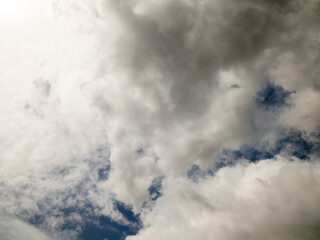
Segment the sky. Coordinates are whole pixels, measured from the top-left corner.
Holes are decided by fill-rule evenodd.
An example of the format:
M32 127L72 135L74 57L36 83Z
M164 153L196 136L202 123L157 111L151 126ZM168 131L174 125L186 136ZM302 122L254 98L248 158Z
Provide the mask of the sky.
M11 240L224 240L320 240L320 0L56 0L0 0L0 240Z

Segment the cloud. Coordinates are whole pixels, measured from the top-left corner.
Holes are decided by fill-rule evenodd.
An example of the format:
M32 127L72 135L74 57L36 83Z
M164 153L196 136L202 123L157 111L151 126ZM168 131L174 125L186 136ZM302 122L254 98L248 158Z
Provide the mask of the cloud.
M276 169L280 179L271 184L275 189L268 190L251 180L253 185L268 197L265 201L279 209L281 204L286 205L283 199L270 200L269 196L279 195L286 199L286 189L280 189L284 172L279 168L299 173L295 166L308 167L318 154L319 103L319 10L319 0L270 1L254 0L222 0L132 1L46 0L28 1L19 8L19 14L1 15L0 60L0 194L1 214L33 224L51 236L75 240L87 226L97 226L92 218L106 217L110 225L125 226L122 237L144 225L141 237L158 230L164 234L159 216L165 216L171 207L170 202L181 201L187 209L200 208L200 213L195 212L195 217L201 219L203 210L217 211L211 200L208 184L220 183L219 176L227 181L229 171L234 171L239 181L252 175L255 170L268 180L274 179L259 168ZM245 195L243 199L226 202L221 213L222 220L231 223L248 215L251 210L244 202L252 202L255 211L263 200L255 191L254 200ZM234 228L234 233L264 237L257 232L266 224L265 231L281 231L272 224L272 212L263 208L265 212L247 229ZM121 203L135 216L142 214L145 218L132 220L114 203ZM287 212L297 217L297 210L312 212L297 203ZM178 219L172 218L172 225L186 222L178 209ZM292 222L280 218L286 231L292 229ZM187 236L197 240L205 232L196 231ZM235 189L230 185L221 195L234 194ZM244 159L258 163L250 165L237 164ZM289 161L274 162L266 159L282 157ZM290 158L301 158L305 163L290 163ZM309 201L313 201L319 197L307 192ZM313 172L307 172L301 178L312 176ZM232 239L233 230L224 237ZM315 183L310 180L310 188L316 188ZM235 172L243 168L244 174ZM305 234L305 228L301 227L301 234ZM317 220L301 217L307 221Z
M16 239L17 240L49 240L51 239L42 232L37 229L34 227L17 219L12 219L2 218L0 222L0 229L1 239L6 240Z
M320 190L319 186L320 176L320 166L318 162L314 163L293 161L289 162L285 159L277 159L253 163L242 162L231 168L224 168L218 171L214 177L203 179L198 183L191 182L185 179L168 179L164 187L164 194L154 209L143 216L145 227L138 235L126 238L131 240L138 239L217 239L281 239L285 238L292 239L318 239L320 220L319 215L320 209L318 205L320 198Z
M291 3L278 1L267 3L263 1L244 1L240 3L233 1L165 1L158 3L152 1L122 1L108 5L115 17L122 25L115 49L119 49L114 59L116 66L121 65L127 71L113 71L106 80L117 79L117 84L108 84L97 91L96 95L98 107L106 114L109 140L113 143L111 160L114 166L109 182L120 199L131 202L137 209L147 196L148 184L156 177L170 173L182 175L195 163L206 169L224 148L236 148L245 143L249 144L265 140L276 141L277 133L284 128L296 127L313 132L317 127L317 118L320 114L308 112L311 125L301 127L304 123L299 113L295 113L295 107L278 116L272 113L262 113L253 101L258 93L271 81L280 88L298 92L291 95L290 105L296 106L299 96L305 91L314 85L314 81L309 78L304 85L296 76L317 68L315 57L311 57L313 49L309 35L316 30L314 24L307 24L306 19L313 21L316 17L315 13L309 9L318 2L295 1ZM144 146L160 159L156 162L151 158L142 158L131 154ZM300 61L301 67L297 68L298 61L303 56L310 58L309 62L305 64ZM307 45L305 50L299 50L301 41ZM229 87L235 84L240 87L233 89ZM117 188L120 179L124 180Z

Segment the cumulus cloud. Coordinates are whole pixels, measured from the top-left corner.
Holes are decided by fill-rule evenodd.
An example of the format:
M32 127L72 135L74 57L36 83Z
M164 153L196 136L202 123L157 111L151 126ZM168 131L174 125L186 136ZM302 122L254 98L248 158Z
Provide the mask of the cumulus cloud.
M234 239L236 235L245 239L281 238L282 234L316 240L318 219L314 214L319 210L315 204L319 199L317 184L319 179L318 163L319 151L319 12L320 4L318 0L271 1L253 0L161 0L81 1L66 0L26 1L13 4L9 13L0 15L0 85L0 194L1 214L33 224L55 238L76 239L87 225L99 226L100 216L107 217L110 226L127 226L126 234L135 234L139 227L144 226L137 238L180 238L189 239L210 238ZM258 163L252 164L236 164L244 159ZM307 162L290 162L293 157Z
M0 220L0 229L1 239L6 240L16 239L17 240L49 240L51 239L42 232L32 226L17 219L9 219L5 218Z
M289 162L285 159L277 159L275 160L267 160L255 164L243 162L232 168L224 168L218 171L215 176L204 180L198 183L193 183L184 179L168 179L163 190L163 196L153 210L144 214L143 219L146 227L136 236L126 238L129 239L210 239L296 239L319 239L319 228L320 222L319 211L320 190L319 186L320 176L320 168L319 163L310 163L293 161Z
M293 108L279 118L258 108L252 99L271 82L282 87L284 92L298 92L290 97L289 105L297 105L300 94L308 88L318 96L317 90L313 86L315 81L308 77L303 85L296 77L296 72L306 75L308 71L317 69L317 61L312 60L306 64L302 62L299 69L287 62L290 57L295 63L303 56L313 55L309 34L316 32L315 25L306 23L306 19L312 22L317 16L311 8L317 5L317 1L272 2L256 1L244 1L240 3L231 1L162 1L158 4L153 1L136 2L122 1L107 6L114 10L117 18L123 25L124 32L119 36L116 48L120 48L114 60L126 69L117 77L119 90L108 86L98 94L99 103L112 121L108 130L109 138L114 144L112 159L116 159L110 182L113 186L128 174L124 165L130 164L134 179L127 178L128 182L123 182L120 188L115 190L121 199L128 200L137 206L146 195L146 185L141 189L141 173L144 172L143 179L150 175L148 182L159 175L158 171L167 173L182 174L194 163L207 167L223 148L235 148L242 144L260 141L264 138L274 142L281 127L295 127L299 124L304 125L304 121L299 117L288 117L296 114ZM152 150L160 160L156 163L152 159L147 163L137 156L138 160L131 154L142 146L148 146L148 152ZM317 115L314 111L315 116L309 118L312 125L298 129L314 131L318 126ZM305 50L300 50L301 41L307 45ZM141 195L138 203L130 197ZM291 74L280 74L287 69L288 64ZM112 97L107 96L105 92L112 93ZM122 145L127 145L127 150L123 150ZM233 84L240 87L232 89ZM119 89L129 89L124 92Z

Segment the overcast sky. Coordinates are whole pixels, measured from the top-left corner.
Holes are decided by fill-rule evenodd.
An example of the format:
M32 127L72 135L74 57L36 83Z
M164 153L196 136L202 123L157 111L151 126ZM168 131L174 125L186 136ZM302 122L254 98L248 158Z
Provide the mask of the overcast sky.
M320 240L320 0L54 0L0 0L0 240L258 240Z

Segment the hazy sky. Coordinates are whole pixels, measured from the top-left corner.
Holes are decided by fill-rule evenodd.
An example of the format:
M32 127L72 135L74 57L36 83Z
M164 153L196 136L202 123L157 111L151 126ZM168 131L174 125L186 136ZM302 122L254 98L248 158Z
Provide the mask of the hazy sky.
M316 240L320 238L320 0L58 0L0 0L0 240L152 240Z

